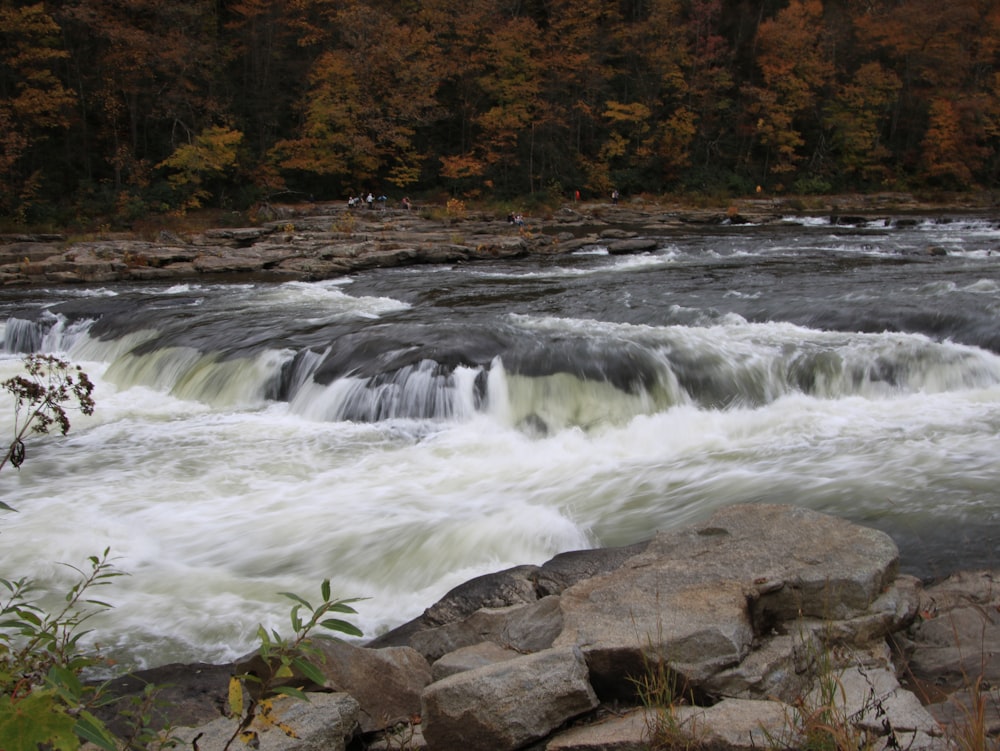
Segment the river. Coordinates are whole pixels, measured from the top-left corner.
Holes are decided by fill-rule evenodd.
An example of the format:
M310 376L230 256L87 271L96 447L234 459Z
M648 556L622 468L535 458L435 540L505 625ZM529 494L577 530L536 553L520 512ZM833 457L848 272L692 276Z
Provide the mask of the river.
M44 593L66 591L75 566L108 547L125 576L98 594L116 607L90 623L103 651L127 666L233 659L252 648L258 623L287 632L288 590L314 600L325 577L341 597L362 597L355 622L371 637L413 618L452 587L474 576L585 547L622 545L705 518L721 506L752 502L797 504L884 529L902 549L902 570L924 577L1000 564L1000 222L990 216L901 217L852 227L801 217L776 224L655 229L656 251L613 256L599 243L564 256L375 270L318 283L150 284L0 289L0 377L18 372L24 351L55 352L81 365L96 383L94 416L72 415L69 435L30 438L24 467L0 472L0 497L19 511L0 516L1 576L33 575ZM13 412L7 395L0 403L0 434L11 435Z

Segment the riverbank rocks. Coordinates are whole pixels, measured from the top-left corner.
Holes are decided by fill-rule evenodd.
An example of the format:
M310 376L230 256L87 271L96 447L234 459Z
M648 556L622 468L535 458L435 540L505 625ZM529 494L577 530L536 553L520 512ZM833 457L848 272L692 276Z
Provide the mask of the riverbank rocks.
M523 227L483 211L449 216L441 206L411 211L400 209L349 209L342 203L313 203L278 207L279 220L243 227L221 227L186 233L162 229L151 242L125 233L100 232L98 236L75 239L55 234L0 234L0 284L105 284L123 281L310 281L336 277L363 269L430 263L461 263L529 255L557 255L598 248L615 255L656 251L677 228L706 225L779 223L791 215L821 216L832 224L886 224L906 222L899 212L969 210L977 206L921 204L908 195L888 195L811 198L734 199L729 205L704 209L639 199L615 206L600 202L568 204L543 216L527 216Z
M833 732L852 747L946 750L968 729L969 707L982 707L983 733L1000 733L1000 695L993 686L1000 678L1000 573L966 573L930 587L897 572L897 547L886 534L810 510L785 505L751 504L726 508L699 525L656 533L649 541L628 547L564 553L539 566L525 565L477 578L452 590L417 618L365 644L321 642L323 686L292 677L315 700L300 703L295 720L305 727L334 727L323 749L380 749L582 751L646 749L672 743L695 749L798 748L808 733ZM235 721L220 717L203 726L198 751L215 751L215 730ZM199 674L218 682L216 698L205 703L224 708L228 678L201 667ZM266 740L261 733L260 748L317 749L313 741ZM233 673L249 670L252 659L234 665Z

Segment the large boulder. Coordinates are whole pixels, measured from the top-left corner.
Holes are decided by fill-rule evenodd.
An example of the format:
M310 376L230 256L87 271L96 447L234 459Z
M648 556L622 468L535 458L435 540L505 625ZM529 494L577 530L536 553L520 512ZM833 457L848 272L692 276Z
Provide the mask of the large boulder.
M546 737L565 722L596 707L598 701L588 681L587 667L581 652L574 648L548 650L456 674L432 684L425 689L422 699L423 735L430 749L489 749L493 751L512 751L532 742Z
M579 646L586 655L595 689L605 699L633 694L633 681L651 665L664 660L693 688L705 683L714 675L738 664L748 655L757 635L769 633L783 622L805 617L841 619L861 616L896 575L899 550L886 534L806 509L780 505L743 505L726 508L698 527L657 534L645 550L611 572L584 580L561 593L564 628L553 646Z
M358 701L360 708L359 720L362 730L367 733L408 721L420 712L421 692L432 679L430 666L419 653L407 647L393 647L377 650L360 647L338 640L320 640L313 643L322 656L314 662L326 677L328 687L348 694Z
M414 636L429 629L461 622L481 609L498 609L533 603L547 596L560 594L564 589L587 578L616 569L633 556L645 550L648 540L630 546L573 551L557 555L541 566L524 565L480 576L455 587L417 618L369 642L368 646L376 648L405 645L414 646ZM433 660L440 655L428 656Z
M558 596L549 596L531 603L500 608L481 608L463 620L421 631L411 638L412 646L432 662L453 651L486 641L522 652L535 652L550 648L562 629L562 615Z
M358 731L359 705L351 696L341 693L311 693L307 702L283 695L268 701L266 717L259 714L246 730L242 738L232 742L238 726L237 719L221 717L205 725L193 728L173 728L172 735L181 742L181 748L195 748L199 751L223 751L227 748L252 748L258 751L344 751Z

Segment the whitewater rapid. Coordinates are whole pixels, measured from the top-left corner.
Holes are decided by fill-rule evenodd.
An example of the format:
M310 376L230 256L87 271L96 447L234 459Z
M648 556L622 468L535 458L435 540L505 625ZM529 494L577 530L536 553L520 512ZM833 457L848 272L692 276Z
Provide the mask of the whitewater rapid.
M116 607L90 623L101 648L125 666L234 659L252 648L257 625L287 630L285 590L316 598L325 577L341 597L359 597L357 623L370 638L417 615L452 587L482 573L545 560L568 549L633 543L657 531L699 520L726 504L764 501L804 505L888 530L903 550L903 568L929 577L962 567L996 565L1000 507L1000 358L991 345L1000 299L993 258L982 244L996 242L995 227L948 227L955 251L939 264L901 263L897 244L913 243L925 226L909 228L890 250L872 250L874 230L831 238L829 226L800 227L795 235L749 236L747 229L714 230L700 240L666 238L659 252L615 259L594 248L571 259L373 272L334 282L45 290L7 300L1 379L18 372L24 349L56 352L81 365L96 383L94 416L73 414L70 435L30 438L24 467L0 472L0 497L19 511L0 518L1 576L33 575L54 602L73 577L69 568L109 547L124 576L99 594ZM0 399L0 436L12 433L10 399Z

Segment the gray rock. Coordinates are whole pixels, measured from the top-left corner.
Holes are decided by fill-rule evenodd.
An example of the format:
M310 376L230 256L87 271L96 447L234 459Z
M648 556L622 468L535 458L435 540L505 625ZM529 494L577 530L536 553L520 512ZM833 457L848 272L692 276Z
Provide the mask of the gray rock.
M316 661L317 666L327 678L329 687L350 694L360 705L359 721L363 732L370 732L408 721L420 712L422 690L432 679L430 666L419 653L407 647L394 647L378 650L363 648L338 640L319 640L312 644L320 650L322 657Z
M255 720L248 729L257 739L250 745L260 751L345 751L347 742L355 736L358 726L359 704L347 694L327 693L311 693L308 702L284 696L274 699L270 721ZM220 718L210 723L194 728L175 728L173 733L182 743L182 747L193 748L192 742L196 740L198 751L222 751L233 736L237 726L236 719ZM236 742L230 748L246 748L247 744Z
M259 240L275 232L276 228L272 226L265 226L261 227L227 228L218 228L210 229L192 239L192 243L198 245L227 245L231 247L248 247Z
M699 746L716 750L751 751L755 749L792 747L797 738L794 731L789 732L791 708L777 701L763 701L732 699L725 699L717 704L707 707L677 707L673 721L677 728ZM785 746L776 744L779 738L792 741Z
M631 546L574 551L559 554L540 566L521 566L477 577L454 588L417 618L371 641L368 646L376 647L412 644L413 636L424 630L460 621L482 608L502 608L513 605L529 603L550 595L558 594L571 585L598 574L614 570L630 558L646 549L648 540ZM445 649L429 659L434 659L451 649ZM481 640L456 644L452 649Z
M814 661L821 648L819 641L810 631L800 635L778 635L762 638L740 664L717 673L705 682L704 689L711 694L741 699L760 700L775 698L790 703L803 694L810 686Z
M595 689L604 698L627 696L632 690L631 679L641 674L650 663L666 660L695 688L719 672L738 664L750 651L756 633L768 633L782 622L804 616L843 618L862 615L895 574L899 556L895 544L885 534L805 509L776 505L741 505L722 510L701 527L658 534L642 554L630 558L617 570L582 581L561 594L565 626L554 646L578 646L586 653Z
M832 695L838 716L848 718L853 725L876 735L888 735L891 731L906 732L920 731L929 735L940 735L940 728L915 695L901 687L895 673L889 669L854 666L826 678L833 687ZM814 689L807 700L810 706L820 706L819 689Z
M194 259L192 263L196 271L205 274L260 272L263 268L264 263L259 254L252 249L246 251L221 253L211 253L205 252Z
M582 654L577 648L553 649L457 674L432 684L425 689L422 699L423 734L429 747L439 751L466 749L489 749L493 751L512 751L546 736L565 722L596 707L598 701L587 679L587 668Z
M653 250L657 247L658 243L655 238L636 238L634 239L628 239L618 240L608 243L608 252L613 255L624 254Z
M513 659L521 655L521 653L501 646L493 642L487 641L470 646L461 648L447 654L433 664L432 673L435 682L456 674L488 665Z
M978 678L995 685L1000 681L1000 572L979 571L958 573L941 582L925 588L920 595L919 613L910 630L894 637L907 657L906 676L928 703L940 704L943 696L957 690L969 690Z
M594 723L576 726L556 734L545 744L544 751L648 751L650 747L650 736L657 720L655 710L639 709L603 718Z
M416 633L410 641L411 646L432 662L455 650L488 641L523 652L534 652L549 648L562 629L562 615L557 596L550 596L536 602L504 608L481 608L465 619Z

